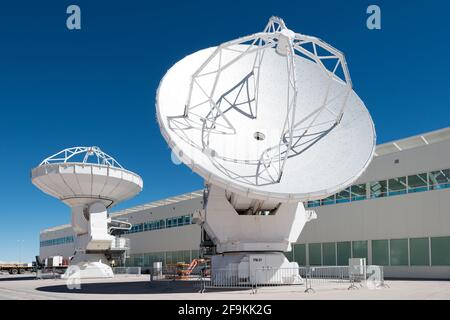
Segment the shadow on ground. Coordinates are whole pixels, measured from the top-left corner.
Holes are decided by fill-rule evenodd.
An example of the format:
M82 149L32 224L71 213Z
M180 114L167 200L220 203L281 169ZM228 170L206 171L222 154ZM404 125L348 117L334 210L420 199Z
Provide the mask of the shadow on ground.
M70 289L65 285L58 285L38 287L36 290L44 292L82 294L161 294L168 293L166 294L175 293L199 293L201 288L199 283L195 283L184 281L156 281L152 282L146 281L135 281L133 282L121 282L99 283L91 283L81 284L81 289ZM220 291L236 291L240 289L229 289L231 290L222 289Z
M14 281L31 280L35 280L36 278L36 276L34 275L27 275L23 276L0 276L0 282L5 281Z

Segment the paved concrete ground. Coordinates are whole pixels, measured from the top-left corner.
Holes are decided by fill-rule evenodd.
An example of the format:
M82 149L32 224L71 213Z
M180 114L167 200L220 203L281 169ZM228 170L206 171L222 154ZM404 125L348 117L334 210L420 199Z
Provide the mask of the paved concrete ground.
M65 280L57 279L36 280L33 275L20 276L0 275L0 299L59 299L63 300L70 299L179 299L183 300L196 299L214 299L233 300L246 299L253 300L276 299L391 299L450 299L450 281L402 281L398 280L386 281L390 288L383 288L371 290L367 288L348 290L348 284L340 284L316 287L315 293L304 293L304 286L261 288L256 294L252 294L250 290L209 290L202 294L198 293L199 288L191 282L185 281L159 281L149 283L149 275L139 275L117 276L113 279L83 280L80 290L67 288Z

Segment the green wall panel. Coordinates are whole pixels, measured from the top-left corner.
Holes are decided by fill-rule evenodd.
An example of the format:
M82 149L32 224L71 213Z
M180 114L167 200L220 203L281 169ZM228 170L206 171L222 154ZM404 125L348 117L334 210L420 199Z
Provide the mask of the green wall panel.
M368 264L368 242L366 241L353 241L352 244L352 257L355 258L365 258L366 260L366 264Z
M392 266L407 266L408 264L408 239L392 239L394 240L390 240L390 261Z
M412 238L408 241L410 241L410 265L413 266L428 266L429 264L429 243L428 238Z
M434 237L436 238L431 238L431 244L432 264L434 266L446 266L450 265L450 237Z
M294 244L293 247L294 255L294 259L299 265L300 266L305 266L306 264L306 245L304 244Z
M349 258L351 258L351 244L348 240L348 242L337 242L337 255L338 265L345 266L347 266L349 262Z
M319 243L312 243L308 245L309 253L309 264L314 266L315 265L321 265L321 244Z
M334 242L330 242L332 243L324 243L322 244L323 256L323 265L330 266L336 265L336 246Z
M288 251L284 252L284 254L289 261L293 261L294 260L293 255L293 251L291 250L292 251Z
M389 264L389 241L387 240L372 240L372 264L375 265L388 266Z

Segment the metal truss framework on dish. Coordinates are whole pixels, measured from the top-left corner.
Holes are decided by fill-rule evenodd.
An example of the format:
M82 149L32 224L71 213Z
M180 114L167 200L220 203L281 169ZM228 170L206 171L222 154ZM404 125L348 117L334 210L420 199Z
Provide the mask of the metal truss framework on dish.
M110 167L117 167L123 169L123 167L112 157L102 151L99 147L94 146L92 147L78 147L68 148L61 151L47 158L40 163L40 166L43 165L55 163L61 163L74 162L74 159L78 156L82 156L82 160L81 163L96 163L99 165L104 165ZM95 162L92 161L92 158L95 158Z
M272 16L264 31L224 43L219 46L198 51L177 62L166 74L162 80L157 93L157 114L162 134L172 149L182 161L205 179L204 209L194 213L194 220L204 228L206 241L212 241L218 254L212 257L212 271L232 267L251 274L253 268L276 267L293 267L281 252L290 250L291 243L297 239L306 222L314 218L316 213L305 209L302 202L326 197L352 184L365 170L373 157L375 146L375 131L370 115L362 102L353 90L345 59L341 52L317 38L299 34L287 29L282 19ZM254 253L266 252L253 260Z
M317 38L294 33L287 29L282 19L272 17L264 31L219 45L201 66L193 74L183 115L170 117L171 129L192 145L206 153L217 168L231 178L253 185L262 185L280 182L287 159L302 153L332 130L341 120L352 85L345 58L341 52ZM240 122L231 121L228 116L232 110L244 117L255 120L258 116L260 73L266 49L273 49L285 59L287 77L286 82L286 95L283 114L281 134L276 144L268 148L254 158L227 157L213 149L211 136L216 134L235 135ZM309 113L296 117L297 96L302 94L297 83L295 55L315 63L328 81L320 103ZM247 57L252 60L241 81L218 96L218 85L222 75L240 60ZM241 170L230 167L228 163L237 163L254 166L255 172L250 175L243 174ZM194 137L185 134L185 129L195 129L199 131L198 136ZM331 91L331 85L339 85L339 90ZM328 113L325 121L323 113Z
M64 277L94 278L99 277L112 277L113 273L109 264L115 261L124 259L128 246L128 239L121 238L120 234L131 228L131 224L124 221L114 220L108 217L108 208L112 207L118 203L134 196L142 190L143 180L136 174L126 170L113 158L102 151L97 147L74 147L62 151L42 161L39 166L32 170L32 183L44 192L60 200L72 208L71 224L76 236L75 254Z

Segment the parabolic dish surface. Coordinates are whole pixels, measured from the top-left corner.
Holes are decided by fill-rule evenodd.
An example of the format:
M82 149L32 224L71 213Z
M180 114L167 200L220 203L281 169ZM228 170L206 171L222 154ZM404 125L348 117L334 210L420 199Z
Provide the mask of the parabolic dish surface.
M37 167L32 170L32 183L46 193L61 200L70 206L80 205L97 200L101 200L107 207L111 207L120 202L136 195L142 190L143 184L141 177L134 173L121 168L113 167L104 165L80 163L69 163L44 164Z
M196 52L180 60L166 74L159 85L156 104L158 120L162 134L181 161L204 178L206 182L218 185L230 191L245 195L251 198L284 202L305 201L327 197L352 184L364 171L373 157L375 146L375 130L370 114L361 100L352 89L346 97L340 94L344 88L339 81L329 81L317 64L295 54L295 79L299 90L295 107L295 122L300 124L293 130L302 137L289 153L279 181L270 181L257 173L261 168L260 160L264 151L276 145L284 134L283 123L286 118L287 83L286 58L277 54L273 48L265 49L263 62L259 70L259 86L256 105L251 94L256 75L248 72L253 60L251 56L241 59L223 73L216 85L216 94L211 98L217 103L225 100L242 101L240 105L225 109L228 124L223 121L223 132L215 132L216 126L206 133L199 119L183 117L193 75L214 51L215 47ZM307 132L302 131L302 121L323 103L323 96L328 89L331 97L336 96L335 103L330 103L326 111L321 113ZM346 105L340 122L333 127L334 118L337 113L344 98ZM201 93L193 92L191 99L201 104ZM212 81L204 77L205 85ZM263 140L255 139L262 133ZM275 160L272 165L277 165Z

